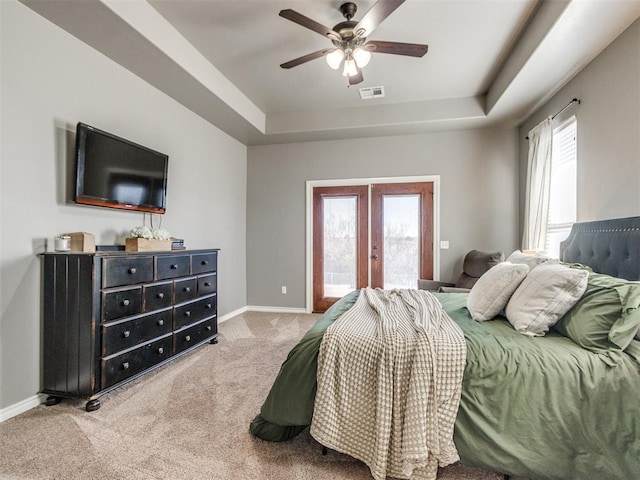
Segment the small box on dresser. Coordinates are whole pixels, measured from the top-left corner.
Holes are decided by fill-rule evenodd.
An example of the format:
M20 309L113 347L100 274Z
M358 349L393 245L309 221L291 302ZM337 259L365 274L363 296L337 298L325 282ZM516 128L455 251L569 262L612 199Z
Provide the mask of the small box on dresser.
M172 251L172 241L170 240L135 238L130 237L125 239L125 251L130 252L139 252L146 251L144 252L161 251Z
M76 252L91 253L96 251L95 241L95 237L93 234L85 232L74 232L66 234L70 237L70 252Z
M49 394L47 405L57 404L62 397L75 397L87 399L86 411L96 410L101 406L98 397L119 386L138 377L207 342L217 343L217 249L176 252L100 252L92 254L56 253L43 253L43 363L42 392Z

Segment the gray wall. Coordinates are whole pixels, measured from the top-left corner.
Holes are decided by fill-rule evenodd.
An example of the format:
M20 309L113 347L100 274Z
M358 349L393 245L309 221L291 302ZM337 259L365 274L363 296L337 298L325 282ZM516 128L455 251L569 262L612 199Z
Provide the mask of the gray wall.
M517 248L518 194L517 129L468 131L280 145L248 147L247 226L247 288L249 305L304 308L306 287L305 258L305 181L310 180L368 178L419 175L440 175L441 199L440 217L441 239L450 241L450 250L441 250L441 280L453 280L460 273L462 256L470 249L504 250L506 254ZM282 295L280 289L282 285L288 286L288 294Z
M222 315L246 306L246 147L121 67L15 1L1 0L0 4L1 48L0 243L0 409L34 397L40 386L40 261L36 254L44 249L45 240L67 231L85 231L94 233L98 244L121 242L129 229L142 224L143 214L69 204L66 200L67 178L72 178L73 150L75 123L82 121L169 154L168 191L168 213L164 216L162 226L176 236L184 238L189 248L218 247L222 249L220 258L219 311Z
M547 116L555 114L574 97L581 99L581 104L561 117L575 113L577 120L578 187L577 196L577 220L584 221L640 215L640 20L637 20L558 93L523 124L520 129L521 192L523 196L525 190L528 143L524 139L529 131Z

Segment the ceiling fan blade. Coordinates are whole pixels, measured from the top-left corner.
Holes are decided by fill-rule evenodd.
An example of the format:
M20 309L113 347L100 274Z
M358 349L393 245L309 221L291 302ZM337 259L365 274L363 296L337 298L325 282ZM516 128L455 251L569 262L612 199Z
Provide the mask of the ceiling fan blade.
M280 16L331 39L340 41L341 39L340 35L333 30L291 9L286 9L279 12Z
M402 4L406 0L378 0L360 21L353 30L356 37L368 37L378 26L385 19Z
M359 72L355 75L351 76L348 77L349 85L356 85L363 82L364 78L363 77L362 70L358 68L357 71Z
M373 53L383 53L401 55L416 57L422 57L428 52L428 45L396 42L378 41L370 41L365 44L366 49Z
M323 56L332 51L334 49L323 49L318 51L302 56L280 65L284 69L288 69L299 65Z

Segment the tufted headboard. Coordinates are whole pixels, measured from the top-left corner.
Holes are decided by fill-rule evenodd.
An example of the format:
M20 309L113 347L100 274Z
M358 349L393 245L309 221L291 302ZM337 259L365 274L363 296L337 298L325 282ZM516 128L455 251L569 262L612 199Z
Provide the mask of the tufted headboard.
M567 239L560 243L560 260L569 263L580 263L588 266L597 272L634 281L640 280L640 217L624 218L575 223Z

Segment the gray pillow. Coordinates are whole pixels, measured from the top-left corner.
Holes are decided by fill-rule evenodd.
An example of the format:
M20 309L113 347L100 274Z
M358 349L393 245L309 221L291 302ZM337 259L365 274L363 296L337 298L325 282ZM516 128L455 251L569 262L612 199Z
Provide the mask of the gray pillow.
M579 300L586 290L588 279L588 272L584 270L572 269L566 266L554 263L549 265L545 263L534 268L529 273L511 297L505 309L506 317L516 330L526 335L535 336L542 336Z
M524 264L516 264L509 262L502 262L492 268L479 278L469 293L467 300L467 307L473 319L477 321L483 321L492 319L501 311L505 308L511 296L524 279L529 271L529 267Z

